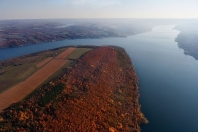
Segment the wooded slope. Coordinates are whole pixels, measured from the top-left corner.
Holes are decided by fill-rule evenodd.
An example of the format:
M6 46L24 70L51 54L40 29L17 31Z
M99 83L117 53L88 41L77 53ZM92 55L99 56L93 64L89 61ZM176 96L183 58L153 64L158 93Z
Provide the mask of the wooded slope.
M110 47L99 47L92 50L87 53L82 57L78 61L73 67L65 71L61 78L54 79L44 86L37 90L24 100L12 106L1 113L0 120L0 130L4 131L8 130L13 131L64 131L72 132L77 131L83 132L92 131L96 132L99 131L121 131L128 132L126 131L139 132L140 130L139 125L147 122L140 110L140 106L138 102L139 95L138 90L138 80L131 61L129 57L123 49L116 47Z

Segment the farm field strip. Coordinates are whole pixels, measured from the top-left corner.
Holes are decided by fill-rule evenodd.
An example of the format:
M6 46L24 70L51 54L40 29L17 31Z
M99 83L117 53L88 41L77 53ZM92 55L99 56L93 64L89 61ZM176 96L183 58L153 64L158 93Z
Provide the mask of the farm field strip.
M36 68L39 68L43 66L51 60L53 59L53 57L49 57L45 59L36 65Z
M17 102L21 100L36 88L39 86L46 80L62 67L69 61L67 60L63 59L75 49L76 48L69 48L59 55L54 59L53 59L40 69L31 76L24 81L6 91L0 94L0 112L4 109L8 107L12 104Z
M56 59L64 59L71 53L76 49L74 48L69 48L63 52L56 57Z

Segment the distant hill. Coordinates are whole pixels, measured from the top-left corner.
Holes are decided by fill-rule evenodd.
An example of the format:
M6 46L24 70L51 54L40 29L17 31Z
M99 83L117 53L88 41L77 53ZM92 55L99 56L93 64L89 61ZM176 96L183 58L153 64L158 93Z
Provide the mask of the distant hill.
M198 22L193 22L195 23L181 24L179 25L174 28L178 30L182 32L177 36L176 41L177 42L178 42L179 49L180 48L184 49L184 54L189 55L193 57L198 60Z
M37 44L47 42L51 42L63 40L68 39L85 39L97 38L120 37L127 37L128 35L132 35L149 31L152 29L155 24L151 24L151 22L144 21L115 19L111 20L105 20L101 19L95 20L94 21L90 19L86 20L73 20L71 19L59 21L61 20L8 20L0 21L0 48L16 47L21 46L32 44Z

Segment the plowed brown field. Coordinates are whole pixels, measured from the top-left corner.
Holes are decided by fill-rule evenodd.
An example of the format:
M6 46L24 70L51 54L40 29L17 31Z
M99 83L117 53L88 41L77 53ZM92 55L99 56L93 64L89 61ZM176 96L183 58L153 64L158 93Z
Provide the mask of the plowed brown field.
M0 112L4 109L11 105L13 103L15 103L19 101L29 94L32 91L40 85L52 75L63 66L68 62L68 60L64 60L65 57L72 52L75 48L69 48L66 50L39 70L31 76L24 81L15 86L1 94L0 95Z
M64 59L72 52L74 52L72 51L76 48L69 48L62 53L55 58L59 59Z

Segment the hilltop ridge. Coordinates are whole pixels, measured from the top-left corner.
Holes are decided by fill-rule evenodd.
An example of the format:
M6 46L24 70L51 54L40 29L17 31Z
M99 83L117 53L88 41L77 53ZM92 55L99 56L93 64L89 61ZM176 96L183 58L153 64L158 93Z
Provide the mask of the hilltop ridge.
M138 90L138 79L131 61L124 49L118 47L106 46L101 47L96 47L82 56L72 67L65 70L61 77L53 79L35 91L25 99L15 104L4 110L0 115L0 130L3 131L70 131L77 131L125 131L140 132L140 125L148 122L140 110L140 106L138 102L139 95Z

